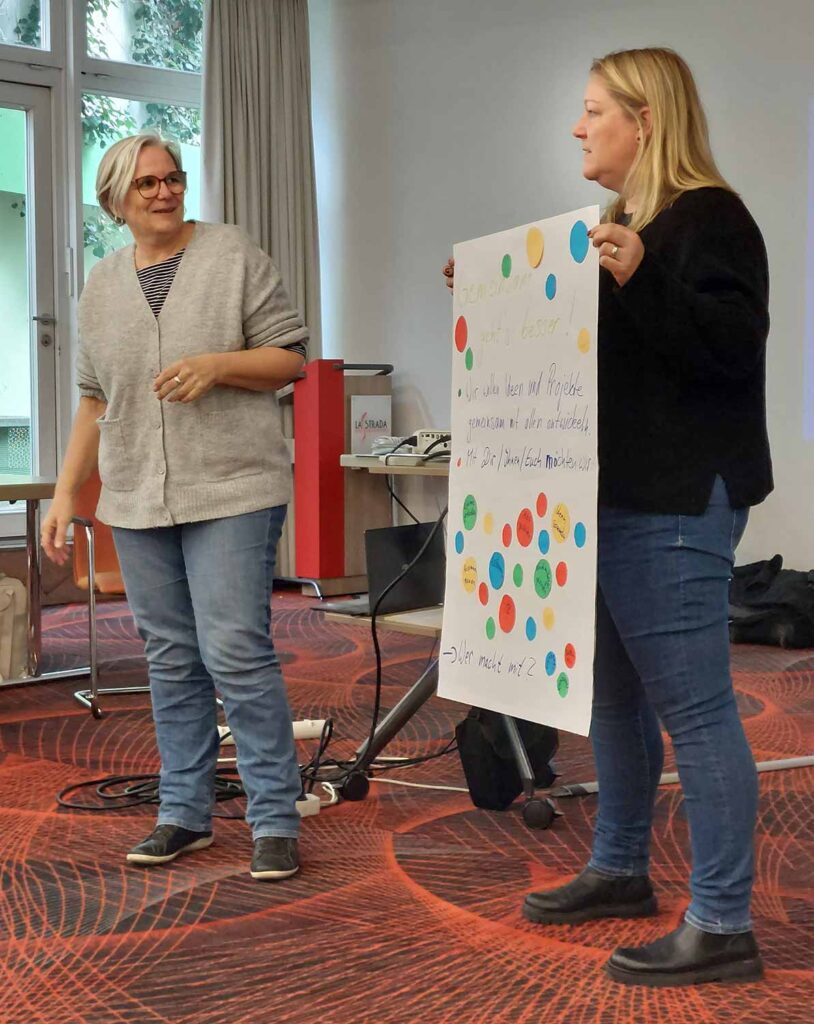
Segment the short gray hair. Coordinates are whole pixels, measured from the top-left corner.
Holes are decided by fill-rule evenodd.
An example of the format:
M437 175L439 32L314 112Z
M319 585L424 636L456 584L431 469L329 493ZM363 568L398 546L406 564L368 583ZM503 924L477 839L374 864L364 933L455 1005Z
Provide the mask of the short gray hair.
M126 195L132 183L139 155L142 149L149 146L154 146L164 149L173 159L178 170L183 170L180 146L174 141L165 139L156 133L142 133L122 139L112 145L104 154L98 168L96 180L96 193L98 202L105 213L118 223L124 223L121 213Z

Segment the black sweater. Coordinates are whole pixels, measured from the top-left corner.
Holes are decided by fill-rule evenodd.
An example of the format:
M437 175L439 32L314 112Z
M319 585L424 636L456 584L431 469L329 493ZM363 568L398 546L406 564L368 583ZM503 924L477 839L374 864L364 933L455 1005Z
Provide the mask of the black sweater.
M646 255L627 285L619 289L608 270L600 270L598 369L599 375L599 501L604 505L656 513L699 514L705 510L716 474L723 476L733 507L745 507L762 501L773 487L765 414L765 350L768 327L768 270L764 242L757 226L738 196L721 189L707 188L684 193L640 232Z

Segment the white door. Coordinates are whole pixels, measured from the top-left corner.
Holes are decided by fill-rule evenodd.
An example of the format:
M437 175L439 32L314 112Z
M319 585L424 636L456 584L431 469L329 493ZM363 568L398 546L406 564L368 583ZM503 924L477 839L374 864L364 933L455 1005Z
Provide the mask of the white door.
M56 382L54 231L52 194L51 101L49 88L0 82L0 473L51 476L56 472ZM24 535L24 514L19 507L0 502L0 538Z

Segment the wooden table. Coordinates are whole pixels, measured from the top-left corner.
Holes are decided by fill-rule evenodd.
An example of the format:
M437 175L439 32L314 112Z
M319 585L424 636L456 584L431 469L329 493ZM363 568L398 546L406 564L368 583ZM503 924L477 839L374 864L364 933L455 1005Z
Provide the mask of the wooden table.
M41 555L39 539L39 508L41 500L53 498L56 482L53 478L24 475L4 475L0 476L0 500L12 503L24 500L26 507L26 545L27 567L27 638L28 662L26 674L20 678L0 681L0 687L27 685L36 682L89 675L89 666L44 673L40 671L42 641L41 630L42 621L41 602Z

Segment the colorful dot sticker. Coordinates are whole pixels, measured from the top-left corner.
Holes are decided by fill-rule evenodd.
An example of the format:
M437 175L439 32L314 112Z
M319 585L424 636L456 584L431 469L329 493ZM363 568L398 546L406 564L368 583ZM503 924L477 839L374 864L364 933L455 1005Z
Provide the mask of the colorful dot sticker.
M570 533L570 514L567 506L563 503L559 503L555 508L552 515L552 532L556 541L562 543L567 539Z
M473 530L477 519L477 503L475 497L469 493L464 500L463 507L463 524L466 530Z
M505 578L505 563L503 555L499 552L495 552L491 557L489 565L489 578L492 588L498 590L503 586Z
M543 599L547 598L551 592L552 584L552 574L549 562L542 558L537 564L535 568L534 581L535 590L539 597Z
M567 669L573 669L576 661L576 652L573 644L569 643L565 645L564 654L564 659Z
M585 525L581 522L578 522L574 528L574 541L577 547L581 548L585 545L587 537L587 533Z
M536 501L536 509L538 517L543 518L546 513L548 505L547 497L545 493L542 492L538 494Z
M586 258L589 248L590 243L587 226L583 221L579 220L572 227L570 235L570 251L573 258L577 263L582 263Z
M535 638L537 633L537 628L536 623L533 617L528 617L526 623L525 630L527 639L532 642Z
M471 371L473 367L474 363L474 358L472 348L467 348L465 356L465 363L466 369Z
M538 546L540 553L544 555L548 554L550 547L550 536L547 530L541 530L538 539Z
M555 614L552 608L548 607L544 609L542 618L545 629L549 631L553 629L556 619Z
M515 586L519 588L522 586L523 582L524 575L522 566L520 564L516 564L513 571L513 581Z
M512 268L512 260L510 254L505 254L501 263L501 272L503 277L507 279L510 277Z
M505 547L510 547L512 540L512 529L509 524L505 524L502 531L502 542Z
M489 591L487 586L485 582L481 582L478 591L478 595L480 603L485 606L488 602L489 598Z
M516 617L516 610L514 602L508 594L505 594L501 600L498 613L499 625L503 632L508 633L512 631L515 625Z
M565 672L561 672L557 680L557 690L560 697L564 698L568 695L569 689L569 682L568 677Z
M483 520L483 525L484 531L487 535L491 535L493 531L494 527L494 519L492 513L486 513Z
M534 533L534 522L532 513L530 509L526 508L519 513L516 525L516 534L518 542L522 547L527 547L531 544Z
M526 246L527 256L529 264L534 268L538 267L542 260L544 252L544 237L542 231L537 227L531 227L527 233Z
M557 289L557 280L555 274L549 274L545 283L545 292L546 296L549 300L553 300L555 297Z
M468 337L468 327L467 322L464 316L459 316L455 324L454 333L454 337L455 345L458 351L462 352L466 349Z
M564 587L566 585L568 574L567 564L564 562L559 562L556 568L556 579L557 583L560 587Z
M496 627L494 619L491 617L486 620L485 629L486 635L489 640L493 640L495 636L496 632Z
M468 593L473 593L476 587L478 578L477 571L477 565L476 561L473 557L469 557L464 561L462 569L462 580L464 589Z
M458 531L455 536L455 549L458 554L462 554L464 547L464 537L462 532Z
M577 338L577 346L579 351L583 354L587 354L590 350L591 336L587 328L582 328L579 332Z
M553 676L556 670L556 656L553 651L549 651L545 660L545 671L549 676Z

